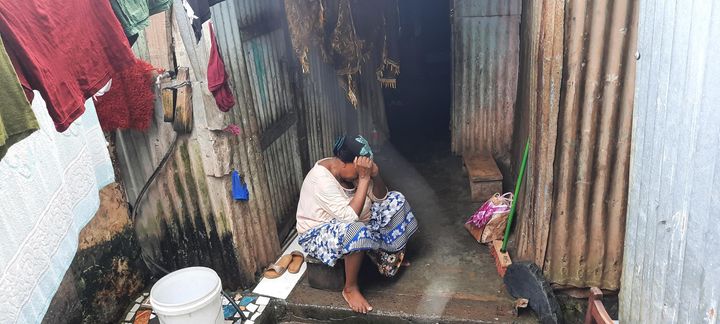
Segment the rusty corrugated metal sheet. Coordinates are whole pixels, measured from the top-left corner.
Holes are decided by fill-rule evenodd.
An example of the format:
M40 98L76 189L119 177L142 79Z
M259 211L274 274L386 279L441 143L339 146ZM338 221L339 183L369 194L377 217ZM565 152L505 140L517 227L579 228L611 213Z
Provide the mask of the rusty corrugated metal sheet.
M284 19L284 7L280 1L241 0L243 1L226 1L213 7L212 11L218 31L218 42L224 57L230 57L229 71L232 76L236 94L242 98L243 105L241 110L247 110L248 123L257 125L257 136L261 136L290 114L294 114L297 110L291 76L290 63L291 57L284 23L273 23ZM303 175L301 163L294 163L300 155L296 125L292 126L273 143L262 151L262 159L256 159L264 166L263 178L267 183L268 194L264 196L269 203L269 211L274 217L281 236L285 235L295 219L295 210Z
M358 106L354 113L354 117L357 121L357 133L365 137L373 144L383 144L389 137L389 130L382 87L375 74L366 72L358 76ZM375 71L380 64L380 57L374 56L363 63L362 71Z
M456 0L454 4L453 35L453 100L452 123L452 151L458 154L477 152L491 152L498 160L506 160L510 154L511 144L513 137L513 126L517 84L519 49L520 19L520 0L511 1L499 0L478 1Z
M720 268L718 212L720 208L720 108L720 67L715 60L720 54L717 42L720 36L720 4L713 0L694 0L675 3L667 2L643 2L639 14L637 81L633 124L627 229L620 301L620 322L625 323L717 323L720 309Z
M310 158L311 163L328 156L332 155L332 150L335 138L345 132L347 127L347 116L353 108L343 95L339 86L337 74L333 67L323 61L317 49L312 47L308 55L310 66L310 72L302 75L302 87L303 107Z
M557 133L557 115L562 77L565 1L547 0L540 1L524 0L522 6L522 24L520 64L515 140L513 144L513 179L517 179L517 173L522 156L526 139L531 138L531 148L522 190L517 198L517 223L513 242L516 258L522 260L530 260L541 266L544 262L550 223L553 188L553 176L554 150Z
M569 2L563 5L555 1L529 4L523 16L529 29L524 37L523 60L520 107L528 107L521 114L519 125L529 130L533 147L525 192L520 196L518 250L519 258L529 258L542 266L548 278L558 286L588 287L593 286L614 290L619 290L627 194L630 138L635 71L634 54L637 19L637 3L631 0L606 2ZM558 57L562 57L562 72L558 72ZM564 28L556 24L562 16Z
M389 135L382 88L374 72L380 64L378 55L372 55L363 63L362 70L369 71L356 76L357 85L358 107L353 107L346 98L345 93L340 84L340 77L332 65L321 58L320 51L317 44L311 44L309 50L308 56L310 71L300 77L303 116L305 120L309 154L311 163L328 156L332 155L332 147L337 136L346 133L352 135L356 133L362 134L372 141L374 129L378 143L384 142Z
M279 242L274 230L276 224L267 199L268 193L262 158L257 149L257 124L249 112L236 106L230 113L220 113L215 105L205 83L194 77L206 75L206 71L196 71L191 78L193 82L194 130L192 134L180 136L167 164L150 187L144 200L137 208L136 230L144 253L151 262L170 270L193 265L205 265L216 269L228 288L249 287L255 280L255 273L276 257L279 250ZM155 118L150 130L144 133L129 131L118 132L116 141L120 168L131 204L170 146L173 137L172 126L162 121L162 109L156 106ZM163 20L158 27L154 23L145 33L158 33L145 39L156 43L139 45L149 47L149 54L162 54L148 57L155 66L173 67L168 52L175 52L179 65L190 66L190 57L208 57L207 29L201 43L185 47L180 36L175 34L175 49L161 50L158 46L169 47L172 42L168 37ZM233 201L230 195L231 180L229 174L232 169L238 169L244 174L251 194L251 200L247 203ZM225 124L238 123L243 130L239 137L216 131ZM225 59L227 65L238 66L237 56L226 54ZM242 108L244 103L238 95L238 106ZM241 83L233 79L234 84Z
M235 121L242 129L239 146L233 153L233 162L239 164L238 169L247 183L251 198L248 203L243 205L251 219L244 219L246 228L250 232L254 234L249 237L256 237L264 234L272 236L270 229L276 227L274 215L272 211L270 196L262 152L259 146L259 139L260 129L252 98L252 94L239 29L237 25L240 13L234 1L225 1L211 8L217 39L235 97L237 101L236 106L231 111ZM271 247L271 249L263 249L263 253L255 254L258 263L269 262L275 258L279 248ZM277 241L273 237L270 241Z
M616 0L609 3L603 1L583 2L568 2L566 6L564 75L559 115L554 177L555 187L553 215L546 259L545 270L552 281L558 284L576 286L595 286L615 290L619 289L627 199L628 177L635 70L634 54L636 47L637 17L637 2L632 0Z

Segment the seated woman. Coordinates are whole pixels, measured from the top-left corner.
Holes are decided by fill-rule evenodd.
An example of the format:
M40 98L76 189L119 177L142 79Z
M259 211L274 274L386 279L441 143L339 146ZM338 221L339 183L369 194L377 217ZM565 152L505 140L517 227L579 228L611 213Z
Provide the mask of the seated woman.
M360 136L353 138L342 136L337 140L333 150L334 157L319 160L306 176L301 189L297 213L297 228L299 235L299 242L309 256L316 258L329 266L334 266L338 259L344 258L346 281L342 295L352 309L357 312L366 313L373 309L360 291L357 282L359 270L365 254L375 263L382 274L389 277L394 276L403 262L405 245L418 226L410 207L401 193L394 191L388 192L377 166L372 160L372 152L366 140Z

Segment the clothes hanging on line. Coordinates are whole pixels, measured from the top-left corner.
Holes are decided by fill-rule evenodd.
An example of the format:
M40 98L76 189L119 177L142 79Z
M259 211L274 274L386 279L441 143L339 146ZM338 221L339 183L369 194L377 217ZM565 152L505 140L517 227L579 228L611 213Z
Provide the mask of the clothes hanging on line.
M87 111L63 134L56 132L42 97L36 94L31 106L41 128L12 147L0 164L0 220L0 306L0 323L40 323L76 253L79 232L95 215L100 203L99 189L114 181L114 172L104 135L101 130L91 100L85 102Z
M149 25L149 17L155 14L168 10L172 4L172 0L111 0L111 5L117 18L123 27L125 33L131 43L134 43L141 31Z
M29 102L26 98L10 59L5 51L5 48L1 38L0 41L0 161L11 146L16 143L25 138L39 128L38 124Z
M155 94L154 90L155 80L153 72L155 67L137 58L134 63L122 71L113 75L113 82L111 87L107 92L95 98L98 117L103 130L107 132L117 129L124 129L147 130L150 126L154 110L155 100Z
M58 131L65 131L84 111L84 101L93 95L111 79L113 74L121 71L134 63L134 57L122 28L114 14L109 1L81 0L50 1L36 0L24 0L22 1L0 1L0 32L3 36L8 54L15 65L15 69L29 99L33 97L31 89L37 89L47 103L47 107Z
M181 0L188 16L192 21L192 26L197 42L201 39L202 33L202 27L203 23L209 20L211 16L210 7L216 4L225 1L223 0Z

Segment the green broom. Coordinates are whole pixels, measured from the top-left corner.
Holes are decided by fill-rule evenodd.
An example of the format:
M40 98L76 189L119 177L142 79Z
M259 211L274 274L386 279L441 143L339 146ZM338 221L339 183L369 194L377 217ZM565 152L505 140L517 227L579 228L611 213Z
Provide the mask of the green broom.
M506 249L511 227L515 212L517 199L521 185L528 158L530 145L530 141L528 137L525 148L522 161L514 191L513 199L508 217L504 236L502 242L498 241L493 241L491 247L490 246L491 253L495 259L497 271L503 278L508 266L512 263Z
M515 187L513 198L510 211L508 218L505 232L501 249L500 251L504 253L506 252L507 243L509 238L511 227L515 212L517 199L521 185L529 154L530 142L528 137L525 148L517 181Z

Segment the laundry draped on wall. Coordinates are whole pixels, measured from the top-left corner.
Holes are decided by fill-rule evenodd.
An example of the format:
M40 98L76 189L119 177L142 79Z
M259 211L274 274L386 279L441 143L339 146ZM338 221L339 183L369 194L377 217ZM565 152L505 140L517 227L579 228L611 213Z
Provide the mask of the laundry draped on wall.
M0 161L10 146L25 138L39 127L30 105L25 96L9 57L5 51L2 39L0 39Z
M39 95L35 95L32 107L41 128L10 148L0 164L0 198L2 205L0 209L0 323L41 323L45 312L76 252L79 232L94 215L99 206L99 189L114 181L114 174L105 139L96 116L92 100L84 102L85 113L80 117L63 133L56 132L45 102Z
M360 1L344 0L335 1L313 0L285 0L286 13L294 51L300 63L303 73L309 73L308 53L311 49L318 49L325 62L333 64L339 76L340 85L343 89L349 102L357 108L358 102L357 83L358 77L362 72L363 62L370 61L382 62L374 71L365 71L365 73L374 73L383 87L395 88L400 71L399 48L399 35L400 31L398 2L383 0L364 0ZM370 60L373 55L377 60Z

